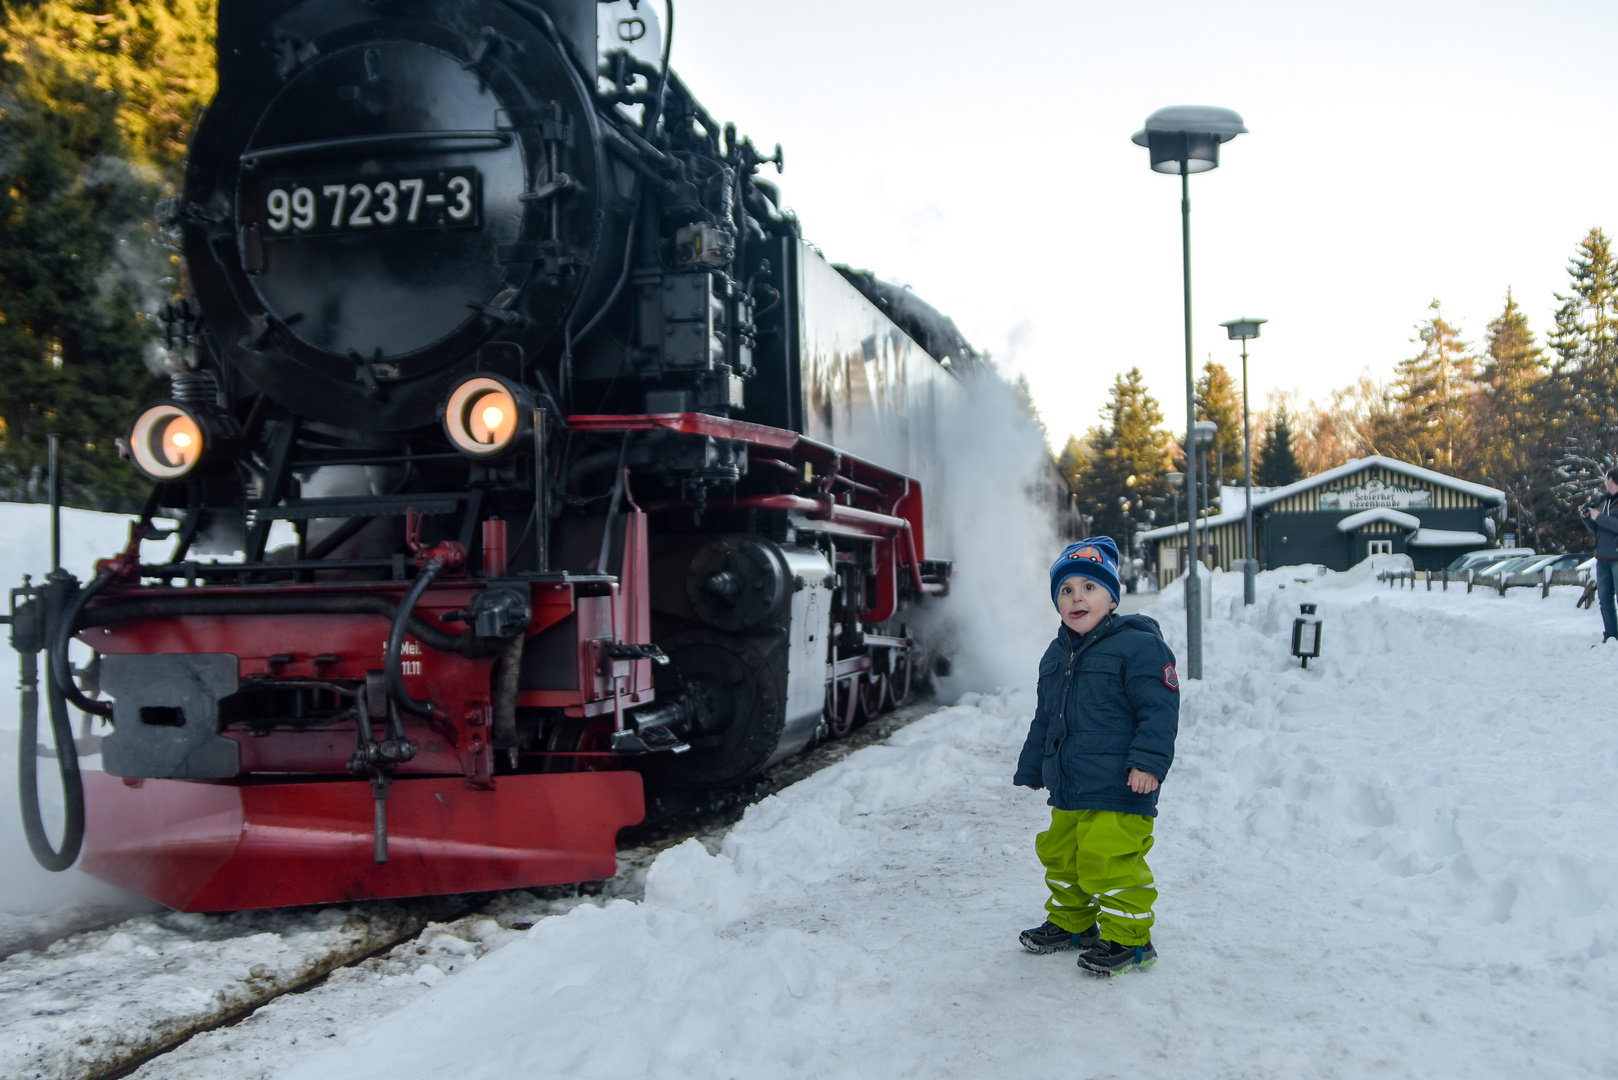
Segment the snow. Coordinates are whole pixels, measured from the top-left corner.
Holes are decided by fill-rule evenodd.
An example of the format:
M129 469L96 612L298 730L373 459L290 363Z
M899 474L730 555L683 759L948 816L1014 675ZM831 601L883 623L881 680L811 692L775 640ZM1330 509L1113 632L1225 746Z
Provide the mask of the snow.
M1430 546L1437 547L1460 546L1477 546L1487 543L1487 537L1480 533L1466 531L1419 528L1406 539L1407 546Z
M266 1080L553 1077L976 1077L1017 1073L1132 1077L1609 1076L1618 1071L1618 870L1610 839L1618 827L1618 731L1599 699L1618 652L1595 648L1600 621L1573 606L1577 591L1388 590L1368 563L1341 575L1291 567L1258 576L1259 604L1243 609L1239 579L1214 573L1203 682L1185 681L1177 764L1164 786L1152 863L1159 885L1156 968L1105 982L1080 974L1071 955L1027 956L1015 935L1043 918L1044 891L1031 840L1049 818L1042 797L1008 783L1032 704L1027 684L962 699L752 807L729 833L674 848L600 897L564 899L447 923L141 1067L137 1080L238 1076ZM352 914L340 908L250 917L146 916L0 963L2 1075L62 1074L86 1042L134 1038L173 1005L216 1014L255 979L296 979ZM1318 604L1323 655L1303 671L1287 653L1298 602ZM1183 593L1171 585L1148 608L1183 655ZM1042 580L1029 589L1046 619Z
M1376 522L1388 522L1409 530L1417 530L1420 526L1420 519L1414 515L1384 507L1379 507L1351 514L1338 521L1337 528L1340 532L1350 532Z
M1048 815L1040 797L1008 784L1031 704L1026 689L965 698L749 810L714 852L693 841L660 856L649 871L644 900L579 906L439 982L412 1002L264 1075L307 1080L428 1077L938 1077L1045 1074L1278 1077L1612 1075L1618 1055L1611 1017L1618 1006L1618 878L1608 839L1617 825L1618 737L1590 694L1609 679L1613 656L1587 648L1600 633L1569 590L1508 595L1385 591L1365 567L1299 583L1291 569L1260 576L1260 604L1242 610L1237 589L1224 590L1207 631L1206 681L1186 684L1178 764L1165 786L1152 861L1160 886L1157 968L1108 982L1080 975L1068 955L1029 957L1016 946L1016 931L1040 921L1043 890L1031 840ZM1286 653L1296 602L1315 602L1325 623L1323 656L1305 672ZM1180 593L1170 588L1153 608L1175 645L1184 637Z

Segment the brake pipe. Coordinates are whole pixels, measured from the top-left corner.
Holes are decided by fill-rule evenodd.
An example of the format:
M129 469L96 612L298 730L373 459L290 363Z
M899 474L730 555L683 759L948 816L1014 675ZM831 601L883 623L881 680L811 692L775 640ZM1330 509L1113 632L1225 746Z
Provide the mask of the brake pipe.
M445 566L444 560L436 556L428 559L398 607L391 624L384 664L390 693L401 709L416 715L434 717L440 712L431 700L417 700L410 695L403 682L401 654L403 638L415 606L422 595Z

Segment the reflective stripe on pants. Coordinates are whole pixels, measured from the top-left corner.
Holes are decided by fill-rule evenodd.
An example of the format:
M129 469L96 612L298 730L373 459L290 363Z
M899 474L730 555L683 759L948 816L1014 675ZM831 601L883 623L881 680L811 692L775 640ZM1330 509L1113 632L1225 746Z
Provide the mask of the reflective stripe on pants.
M1153 845L1153 818L1104 810L1067 811L1053 808L1050 829L1036 836L1036 849L1046 872L1046 880L1051 896L1046 906L1052 922L1074 934L1083 931L1099 920L1103 939L1131 946L1149 942L1157 890L1145 857Z

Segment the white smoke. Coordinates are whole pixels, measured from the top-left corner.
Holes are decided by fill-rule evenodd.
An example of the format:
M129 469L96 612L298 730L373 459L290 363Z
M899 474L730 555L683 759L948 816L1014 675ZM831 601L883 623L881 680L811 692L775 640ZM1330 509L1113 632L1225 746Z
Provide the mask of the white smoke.
M940 429L956 435L943 441L932 489L925 493L935 525L926 539L927 557L954 560L949 596L923 604L916 632L935 653L949 658L953 673L935 680L939 698L951 702L965 692L1031 686L1036 682L1038 661L1059 624L1049 596L1048 568L1061 547L1056 526L1063 508L1050 482L1051 461L1044 435L1011 384L990 370L966 376L966 393L958 395Z

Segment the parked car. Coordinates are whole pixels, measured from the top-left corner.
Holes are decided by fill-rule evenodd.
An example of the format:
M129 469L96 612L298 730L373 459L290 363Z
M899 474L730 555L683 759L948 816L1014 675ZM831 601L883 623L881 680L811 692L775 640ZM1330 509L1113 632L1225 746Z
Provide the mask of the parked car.
M1510 557L1536 554L1533 549L1524 547L1513 548L1479 549L1457 556L1446 569L1453 572L1475 569L1485 563L1497 562Z
M1552 572L1575 569L1586 556L1575 553L1550 554L1537 557L1527 564L1512 571L1519 574L1540 574L1547 570Z

